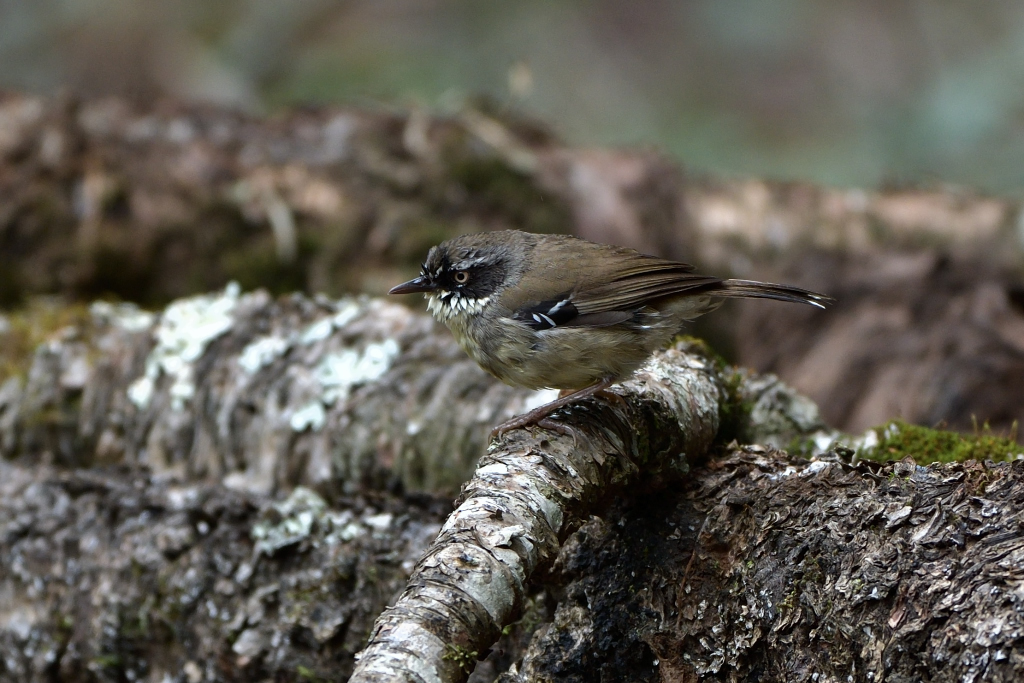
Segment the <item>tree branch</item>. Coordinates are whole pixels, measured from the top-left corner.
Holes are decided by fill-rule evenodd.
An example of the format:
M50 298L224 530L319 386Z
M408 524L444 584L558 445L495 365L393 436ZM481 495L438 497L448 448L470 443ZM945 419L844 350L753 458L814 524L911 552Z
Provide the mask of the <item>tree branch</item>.
M407 588L396 604L381 615L352 680L426 683L463 681L472 669L474 659L492 645L498 635L522 610L528 584L535 573L549 567L566 537L604 500L644 476L678 477L707 452L718 430L720 409L726 392L713 362L681 344L660 354L633 379L621 385L622 403L589 400L573 410L570 426L575 435L554 434L541 430L515 430L482 458L475 475L465 486L459 507L447 520L439 536L415 570Z

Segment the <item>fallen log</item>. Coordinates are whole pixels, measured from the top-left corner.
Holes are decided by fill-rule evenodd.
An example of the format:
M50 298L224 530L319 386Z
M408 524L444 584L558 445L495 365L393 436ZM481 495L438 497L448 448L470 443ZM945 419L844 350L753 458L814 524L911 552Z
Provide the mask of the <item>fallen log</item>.
M388 488L404 491L454 492L472 471L492 425L551 394L514 390L489 377L462 353L446 331L437 329L429 317L384 300L290 296L276 299L261 291L243 295L235 285L221 292L179 300L155 315L130 305L96 304L73 315L28 311L15 326L53 325L37 348L9 361L6 380L0 379L0 455L72 468L114 464L143 465L155 473L172 473L189 480L225 483L237 489L273 493L304 485L326 494Z
M1017 590L1023 551L1020 533L1021 463L974 463L919 467L908 463L854 463L840 447L807 462L768 448L734 446L726 458L699 463L714 439L775 443L832 440L813 404L772 378L733 373L690 341L670 350L620 390L625 402L591 401L558 415L574 435L516 431L485 455L452 520L441 527L447 505L411 491L437 474L401 479L383 434L406 434L410 420L440 402L434 429L487 433L478 394L448 394L460 373L478 373L423 316L374 300L334 301L225 292L184 301L156 316L128 307L99 306L57 329L5 386L5 443L14 445L0 477L0 644L3 675L16 680L184 676L188 681L348 676L370 632L376 636L359 665L380 679L396 660L382 648L413 621L430 650L413 671L436 669L443 680L463 680L480 657L476 680L655 680L667 678L869 679L1012 680L1023 671ZM247 485L250 459L218 470L146 462L153 429L192 445L183 454L216 453L218 405L251 401L254 415L290 435L281 453L308 453L314 429L295 430L282 405L304 407L311 395L338 426L334 437L376 444L366 477L321 480L317 493L302 487L302 466L275 466L268 486ZM356 366L390 338L400 350L380 375L367 371L347 385L323 379L310 395L288 389L329 358L346 357ZM359 406L384 401L395 413L367 426ZM129 436L116 451L98 449L108 428ZM474 459L435 446L435 463ZM189 320L196 335L172 336L175 319ZM322 392L342 386L350 392L326 403ZM380 485L406 491L404 499L379 492ZM444 616L465 608L469 622Z
M690 474L678 487L625 499L604 515L587 523L563 549L546 589L559 596L557 606L532 617L544 620L512 671L501 657L501 683L530 682L748 680L785 681L1018 681L1024 676L1024 613L1022 601L1024 462L967 462L922 467L908 460L887 464L865 461L855 464L833 456L811 462L759 447L740 447ZM519 657L525 647L517 643L512 657Z

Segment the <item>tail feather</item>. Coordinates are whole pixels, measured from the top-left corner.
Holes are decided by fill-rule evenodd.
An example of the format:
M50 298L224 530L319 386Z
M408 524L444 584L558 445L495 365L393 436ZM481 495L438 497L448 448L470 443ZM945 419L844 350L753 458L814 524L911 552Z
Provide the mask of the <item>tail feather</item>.
M806 304L823 309L834 301L831 297L793 286L745 280L729 279L721 282L721 288L711 292L716 296L742 298L763 298L789 302Z

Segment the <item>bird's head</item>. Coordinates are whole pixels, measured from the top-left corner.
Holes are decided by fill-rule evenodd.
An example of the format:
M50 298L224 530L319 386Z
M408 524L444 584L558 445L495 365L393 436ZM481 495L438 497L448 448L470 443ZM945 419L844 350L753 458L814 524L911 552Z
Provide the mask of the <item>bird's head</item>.
M513 284L518 279L523 252L529 248L528 240L532 235L509 230L456 237L431 248L417 278L396 286L388 294L424 293L428 301L428 308L435 318L445 323L481 313L502 290Z

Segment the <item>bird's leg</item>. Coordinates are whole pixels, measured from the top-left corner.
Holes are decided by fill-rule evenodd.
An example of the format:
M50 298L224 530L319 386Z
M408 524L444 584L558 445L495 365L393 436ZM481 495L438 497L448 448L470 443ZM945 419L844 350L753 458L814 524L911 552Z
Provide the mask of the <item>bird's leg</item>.
M545 422L544 427L549 428L556 423L546 420L552 413L565 406L583 399L599 394L606 397L610 393L619 401L623 400L621 396L605 391L616 381L612 379L605 379L583 389L564 395L525 414L513 418L502 423L493 429L490 436L493 440L508 431L522 427ZM556 431L563 431L561 428Z

